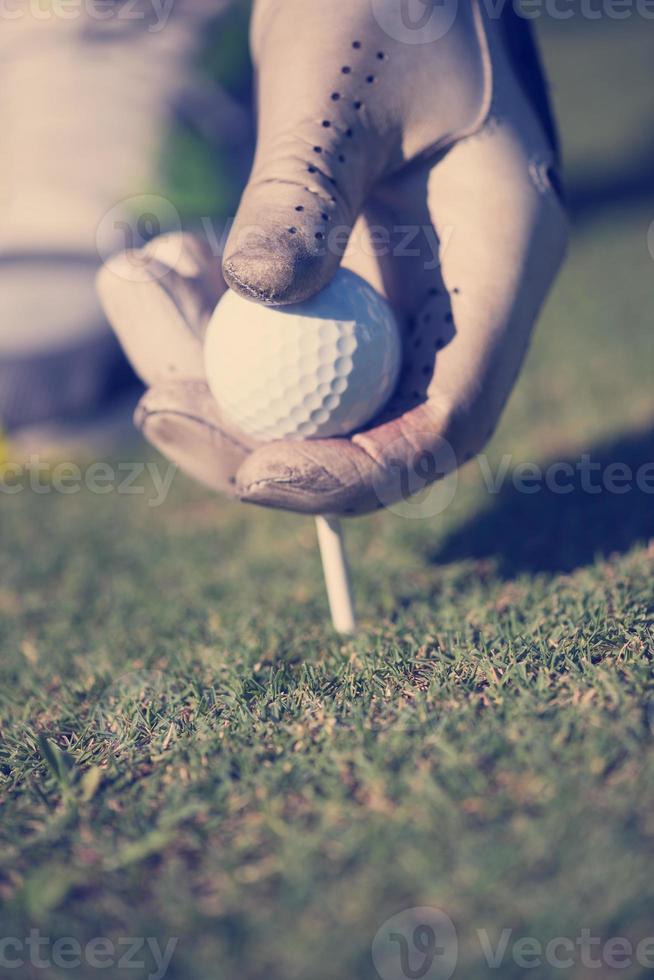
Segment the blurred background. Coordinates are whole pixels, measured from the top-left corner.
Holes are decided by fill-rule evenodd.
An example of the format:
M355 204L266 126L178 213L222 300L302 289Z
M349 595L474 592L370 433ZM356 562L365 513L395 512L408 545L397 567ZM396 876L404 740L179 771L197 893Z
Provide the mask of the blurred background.
M371 948L378 929L401 909L429 906L447 911L459 933L460 977L493 976L476 937L485 928L495 946L503 928L542 941L592 932L635 942L651 934L654 703L652 699L654 516L651 493L635 487L625 493L519 494L510 484L490 495L474 464L461 473L456 498L431 521L381 514L350 525L364 634L345 645L327 631L319 568L310 521L224 503L174 473L168 486L163 462L134 439L128 419L137 384L100 325L88 342L113 360L97 385L56 409L66 424L43 427L48 408L20 418L18 385L5 403L4 461L42 452L80 467L142 465L133 492L49 492L49 469L40 488L0 494L0 788L4 811L0 881L4 935L23 937L36 923L46 936L180 937L167 977L374 978ZM569 258L543 315L525 369L488 454L489 465L591 461L635 468L654 460L654 70L652 22L634 7L614 16L575 9L568 20L544 12L535 22L559 119L573 232ZM147 133L148 174L130 191L109 165L110 205L121 199L131 235L130 193L168 200L186 227L220 229L234 209L252 151L246 5L235 5L205 29L193 92L165 84L167 113ZM24 261L33 241L24 229L15 247L4 232L0 282L11 281L0 334L23 300L25 277L52 265L54 245ZM57 270L73 268L70 289L90 261L71 228ZM42 369L54 405L72 367L54 357ZM152 120L150 97L131 76L124 95ZM2 360L12 378L24 353L7 342ZM499 972L509 980L525 973L509 952ZM110 65L115 36L104 50L118 96L121 69ZM65 298L53 287L53 317L57 328ZM585 978L591 969L576 960L564 975ZM85 967L38 976L95 976ZM634 961L620 976L645 977L647 969ZM23 63L13 66L28 90L34 80ZM159 58L177 27L153 42ZM100 236L100 253L125 244ZM90 115L86 132L111 116ZM9 45L0 40L0 78ZM533 976L560 976L545 964ZM591 975L614 975L604 962ZM137 229L145 241L157 226Z

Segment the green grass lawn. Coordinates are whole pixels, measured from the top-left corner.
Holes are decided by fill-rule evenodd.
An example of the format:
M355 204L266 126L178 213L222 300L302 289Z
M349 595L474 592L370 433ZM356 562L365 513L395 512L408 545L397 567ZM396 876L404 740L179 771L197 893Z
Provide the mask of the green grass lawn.
M167 975L172 980L373 980L372 940L386 919L407 908L430 906L445 911L457 928L460 959L456 977L612 977L608 966L590 970L577 955L570 969L520 967L513 942L521 938L623 937L635 944L652 934L654 815L654 495L635 488L626 493L519 494L510 482L489 494L477 463L462 473L453 503L432 520L384 514L350 524L348 530L363 629L346 643L329 631L312 522L224 503L177 477L165 505L150 508L145 496L23 493L1 499L0 634L0 884L2 939L40 930L46 960L56 938L152 937L162 946L178 937ZM652 42L641 22L550 27L543 32L547 60L554 75L575 201L592 185L594 205L582 208L566 269L545 314L522 379L491 448L489 465L578 461L585 452L603 469L616 461L635 468L653 459L654 263L646 243L654 196L616 190L625 171L638 168L651 123ZM151 955L143 968L0 968L4 977L147 977L156 971ZM512 929L502 966L489 968L479 930L493 947ZM651 975L635 963L621 977ZM608 45L612 52L610 75L603 76Z

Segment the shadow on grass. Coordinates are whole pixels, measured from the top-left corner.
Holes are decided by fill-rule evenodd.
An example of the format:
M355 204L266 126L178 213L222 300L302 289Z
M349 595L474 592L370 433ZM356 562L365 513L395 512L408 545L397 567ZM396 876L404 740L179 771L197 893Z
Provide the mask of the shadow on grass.
M574 457L547 460L538 465L545 474L553 464L566 464L574 468L574 475L566 480L566 473L560 470L555 480L561 484L569 482L573 489L563 494L544 483L536 493L524 493L515 484L510 470L501 489L495 494L489 494L489 507L447 538L437 550L429 555L430 560L440 563L460 560L492 558L497 560L500 574L510 579L521 572L568 572L591 563L597 558L628 551L634 544L654 538L654 431L627 434L609 443L600 443L584 451L594 467L584 480L579 469L582 453ZM627 491L615 492L616 484L627 486L627 478L614 480L617 470L608 468L619 463L629 468L632 478ZM599 492L589 492L589 486L599 487Z
M649 147L620 172L598 176L591 173L584 175L578 174L569 180L567 187L569 210L574 223L581 224L594 217L606 207L642 205L654 202L654 140Z

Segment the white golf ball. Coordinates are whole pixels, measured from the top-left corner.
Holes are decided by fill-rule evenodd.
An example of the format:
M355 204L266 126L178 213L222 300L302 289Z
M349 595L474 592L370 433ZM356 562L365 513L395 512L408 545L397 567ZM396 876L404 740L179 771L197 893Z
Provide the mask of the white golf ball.
M322 438L347 435L369 422L386 403L396 386L401 362L401 342L395 318L389 304L364 280L348 270L340 270L330 284L312 299L299 304L274 308L254 303L229 290L220 301L209 324L205 342L205 362L208 385L226 419L251 438L261 440Z

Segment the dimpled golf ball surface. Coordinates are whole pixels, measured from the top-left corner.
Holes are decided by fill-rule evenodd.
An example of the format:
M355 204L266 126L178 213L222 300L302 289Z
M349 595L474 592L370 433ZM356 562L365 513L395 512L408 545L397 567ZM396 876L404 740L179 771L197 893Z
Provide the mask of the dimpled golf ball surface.
M255 440L306 439L347 435L369 422L385 404L396 386L401 360L401 347L398 329L390 306L367 282L349 271L341 270L327 287L311 300L295 305L273 308L254 303L230 291L223 297L211 319L205 340L205 361L208 385L226 420Z

